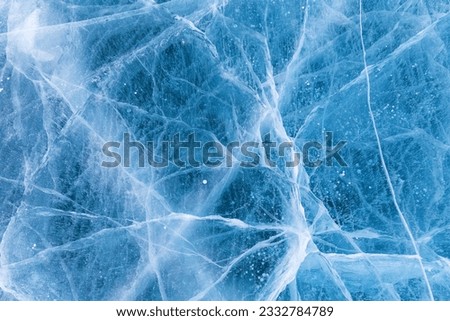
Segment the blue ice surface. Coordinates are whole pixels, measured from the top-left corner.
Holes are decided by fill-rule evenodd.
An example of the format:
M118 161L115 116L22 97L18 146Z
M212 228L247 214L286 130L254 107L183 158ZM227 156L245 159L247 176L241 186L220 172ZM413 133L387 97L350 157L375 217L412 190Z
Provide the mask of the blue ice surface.
M450 8L448 1L308 0L94 0L43 1L33 0L2 0L0 10L0 300L450 300ZM260 165L253 168L193 166L156 168L139 166L102 168L104 142L119 141L126 132L135 140L161 142L166 137L194 131L202 142L261 141L268 132L276 142L293 141L298 150L311 140L322 141L325 132L332 132L336 140L348 141L341 153L348 166L289 167Z

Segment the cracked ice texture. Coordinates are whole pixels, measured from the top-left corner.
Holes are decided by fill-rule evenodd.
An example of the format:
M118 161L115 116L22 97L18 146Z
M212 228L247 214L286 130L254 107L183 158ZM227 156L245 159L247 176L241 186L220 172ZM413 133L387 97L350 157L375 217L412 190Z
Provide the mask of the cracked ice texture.
M0 300L450 300L450 77L449 68L450 27L449 4L445 1L228 0L114 1L20 1L4 0L0 5L0 242ZM202 141L214 140L224 145L233 140L259 141L266 132L279 142L292 139L299 148L308 140L321 140L325 131L332 131L337 139L349 141L343 155L349 167L289 168L176 168L101 168L101 147L106 141L121 140L124 131L141 141L161 141L162 137L194 131Z

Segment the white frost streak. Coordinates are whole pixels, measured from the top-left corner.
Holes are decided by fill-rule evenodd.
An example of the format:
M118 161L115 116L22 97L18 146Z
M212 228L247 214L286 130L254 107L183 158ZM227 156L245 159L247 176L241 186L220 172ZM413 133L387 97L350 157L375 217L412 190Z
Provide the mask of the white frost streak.
M378 150L383 170L387 181L394 205L404 227L411 241L419 263L430 299L434 301L434 298L430 284L426 273L423 264L417 244L402 211L399 206L394 188L391 181L389 172L386 165L382 148L381 141L377 128L377 124L372 110L371 101L371 86L366 57L366 51L364 43L362 20L363 11L362 6L362 0L359 1L359 17L360 37L363 54L364 66L364 70L367 87L367 101L369 113L376 138Z

